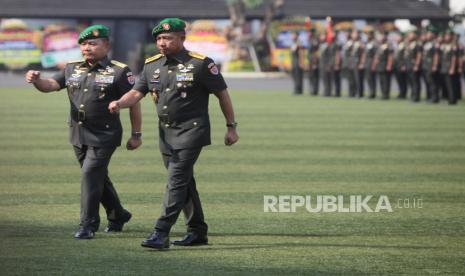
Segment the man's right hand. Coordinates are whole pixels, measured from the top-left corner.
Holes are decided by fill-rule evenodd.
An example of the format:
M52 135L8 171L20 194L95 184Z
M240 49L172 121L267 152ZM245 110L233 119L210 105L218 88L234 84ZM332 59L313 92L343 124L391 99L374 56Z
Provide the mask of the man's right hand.
M118 101L113 101L109 104L108 108L111 114L112 113L118 113L120 109L120 105L119 105Z
M38 80L40 79L41 72L39 71L29 70L26 74L26 81L29 83L34 83Z

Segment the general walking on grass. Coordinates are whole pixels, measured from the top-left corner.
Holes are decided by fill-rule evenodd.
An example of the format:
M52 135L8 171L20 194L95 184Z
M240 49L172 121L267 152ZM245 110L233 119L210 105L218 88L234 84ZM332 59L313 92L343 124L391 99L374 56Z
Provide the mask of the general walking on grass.
M168 181L164 197L162 213L155 225L155 229L141 245L148 248L161 249L169 248L169 234L181 211L185 214L187 229L187 235L181 240L172 243L181 246L204 245L208 243L207 233L208 227L204 220L204 216L194 176L194 166L200 154L202 147L210 144L210 125L208 109L209 95L213 92L218 99L225 118L227 129L224 142L227 146L235 144L239 138L237 132L232 103L225 82L214 61L203 55L189 51L184 48L186 22L176 18L168 18L161 21L151 32L161 53L146 60L145 66L138 81L133 89L120 99L110 103L109 110L114 113L138 103L147 93L151 93L158 113L159 144L164 164L168 172Z
M112 154L121 143L122 135L122 129L119 114L112 114L108 111L107 107L110 102L118 99L134 86L134 77L130 69L124 64L114 60L109 60L107 55L110 49L109 34L109 28L102 25L94 25L85 29L80 35L78 41L84 59L67 63L65 68L50 78L42 79L39 71L27 71L26 76L27 82L31 83L41 92L52 92L67 88L70 105L69 127L70 131L70 142L73 146L76 157L81 167L81 217L80 228L75 234L76 239L92 239L99 226L100 222L99 211L99 204L104 205L109 223L104 232L122 232L123 225L131 219L131 213L122 207L117 193L108 175L108 167ZM130 109L130 116L132 127L132 134L127 143L127 149L132 150L137 148L142 144L140 131L141 123L140 105L136 104Z

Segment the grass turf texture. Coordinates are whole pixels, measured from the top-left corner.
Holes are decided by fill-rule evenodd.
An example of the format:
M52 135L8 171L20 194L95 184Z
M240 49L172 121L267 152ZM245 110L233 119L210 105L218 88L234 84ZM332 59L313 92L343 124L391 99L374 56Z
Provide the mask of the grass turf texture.
M373 101L302 96L294 97L285 92L245 91L232 91L241 139L235 147L223 147L224 123L216 98L211 97L212 136L214 144L204 149L196 167L197 182L210 232L210 246L191 248L172 248L166 252L151 251L140 247L140 243L152 229L154 220L160 213L166 175L158 152L155 125L155 112L149 99L143 100L144 135L142 148L134 152L119 148L111 161L110 174L125 207L133 213L133 218L121 234L97 233L95 240L78 242L72 238L79 219L79 169L67 140L66 118L69 107L65 93L40 94L31 88L19 89L2 89L0 106L0 270L1 275L62 274L68 275L113 274L127 275L174 274L204 275L213 274L378 274L463 274L465 259L465 111L463 101L458 106L415 104L405 101ZM263 195L387 195L395 206L397 199L423 199L423 208L394 209L393 213L309 213L301 208L295 213L264 213L263 208ZM182 237L184 229L182 214L171 235L171 239ZM121 114L126 130L124 140L128 137L128 113L125 109ZM104 212L101 208L102 222L101 231L106 224Z

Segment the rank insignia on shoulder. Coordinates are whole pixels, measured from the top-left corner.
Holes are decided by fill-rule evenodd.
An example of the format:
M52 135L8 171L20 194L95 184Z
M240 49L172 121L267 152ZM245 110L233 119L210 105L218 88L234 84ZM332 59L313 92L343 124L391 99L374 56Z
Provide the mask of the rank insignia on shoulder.
M122 68L127 67L127 65L118 61L114 60L111 60L111 63L117 66Z
M188 54L192 57L197 58L202 60L206 58L206 56L196 52L189 51Z
M146 64L157 60L161 58L162 57L164 56L162 54L158 54L156 55L146 59L145 62Z

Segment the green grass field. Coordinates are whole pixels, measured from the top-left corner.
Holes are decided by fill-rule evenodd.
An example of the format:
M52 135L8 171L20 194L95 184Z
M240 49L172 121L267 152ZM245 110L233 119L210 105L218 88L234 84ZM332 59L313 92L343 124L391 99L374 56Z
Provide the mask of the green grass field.
M79 169L67 139L67 124L68 101L65 93L42 94L30 89L11 89L1 88L0 112L0 275L182 275L238 274L285 275L313 274L376 275L408 274L413 275L444 274L461 275L465 274L465 110L463 101L458 106L415 104L405 101L375 101L302 96L293 98L288 92L252 91L231 91L239 123L240 143L232 147L223 147L224 122L215 97L210 98L213 145L205 148L196 166L197 182L210 230L209 235L211 245L192 248L172 248L165 252L151 251L140 247L140 242L149 234L160 211L165 182L165 171L158 152L155 112L149 99L143 101L144 145L138 150L130 153L121 147L115 154L110 165L110 174L124 204L133 214L133 219L120 234L97 233L93 241L76 241L72 237L79 220ZM394 207L393 213L310 213L301 208L294 213L264 213L263 195L319 195L387 195ZM395 208L398 199L422 199L423 208ZM181 237L185 230L181 216L171 235L171 239ZM123 111L124 124L128 126L128 111ZM106 224L103 209L101 231Z

